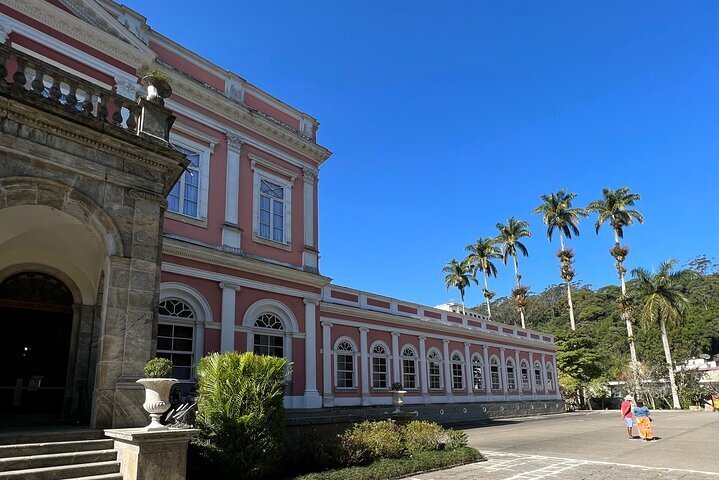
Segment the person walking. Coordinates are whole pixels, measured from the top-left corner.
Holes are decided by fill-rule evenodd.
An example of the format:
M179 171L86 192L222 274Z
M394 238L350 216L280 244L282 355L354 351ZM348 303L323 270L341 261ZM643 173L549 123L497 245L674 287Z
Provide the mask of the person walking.
M632 399L632 395L626 395L624 400L621 404L620 408L622 417L624 422L627 429L627 434L629 439L634 439L632 428L633 429Z
M645 441L649 441L654 439L649 409L645 406L641 400L637 400L637 405L634 409L634 419L641 438Z

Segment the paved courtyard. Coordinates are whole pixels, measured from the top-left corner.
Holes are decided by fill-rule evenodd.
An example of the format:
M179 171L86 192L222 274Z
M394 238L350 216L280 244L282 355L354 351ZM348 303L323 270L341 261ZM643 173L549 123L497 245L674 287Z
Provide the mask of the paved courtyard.
M487 457L488 461L447 470L410 477L419 480L467 480L472 479L505 480L544 479L639 480L652 479L719 480L719 413L661 411L652 413L655 434L659 439L653 442L627 439L618 411L601 411L564 414L537 418L510 420L467 430L470 445L477 448Z

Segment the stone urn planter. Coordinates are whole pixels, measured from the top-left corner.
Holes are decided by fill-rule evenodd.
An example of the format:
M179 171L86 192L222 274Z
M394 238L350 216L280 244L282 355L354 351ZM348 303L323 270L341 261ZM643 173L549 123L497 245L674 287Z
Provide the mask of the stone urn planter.
M159 422L160 417L170 408L169 396L171 388L174 384L178 383L178 379L168 378L142 378L136 381L145 387L145 400L142 407L149 413L151 420L150 424L145 427L146 431L166 430L168 428Z
M407 392L403 389L402 385L398 383L393 384L391 392L393 397L393 403L395 410L391 413L401 413L401 407L404 403L404 396Z
M172 93L172 89L166 76L158 72L153 71L144 76L141 80L142 85L147 88L147 95L146 99L151 102L160 105L164 105L164 99L169 97Z

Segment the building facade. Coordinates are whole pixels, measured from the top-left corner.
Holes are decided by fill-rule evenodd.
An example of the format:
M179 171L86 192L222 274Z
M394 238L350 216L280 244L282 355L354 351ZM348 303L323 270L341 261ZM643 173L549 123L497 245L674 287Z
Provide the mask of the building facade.
M554 338L548 335L492 322L483 316L430 307L335 285L319 271L318 206L318 174L331 152L317 143L318 121L152 30L143 16L109 0L1 0L0 5L5 100L0 156L0 315L13 326L1 349L11 367L2 377L0 405L15 415L53 414L89 422L94 426L125 426L143 423L142 389L133 382L142 375L142 366L153 354L173 359L177 379L193 383L197 363L207 352L239 350L284 357L293 363L287 378L286 406L293 409L390 404L392 383L403 383L408 404L558 399ZM173 92L160 108L144 103L143 73L153 70L168 76ZM166 134L146 134L154 125L150 111L167 122Z

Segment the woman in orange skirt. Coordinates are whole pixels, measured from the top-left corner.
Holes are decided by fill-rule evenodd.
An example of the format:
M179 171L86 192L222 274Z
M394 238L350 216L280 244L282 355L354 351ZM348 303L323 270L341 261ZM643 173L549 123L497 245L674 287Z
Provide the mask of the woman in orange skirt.
M637 405L634 409L634 424L636 425L641 438L646 441L654 440L653 434L649 409L644 405L642 401L637 400Z

